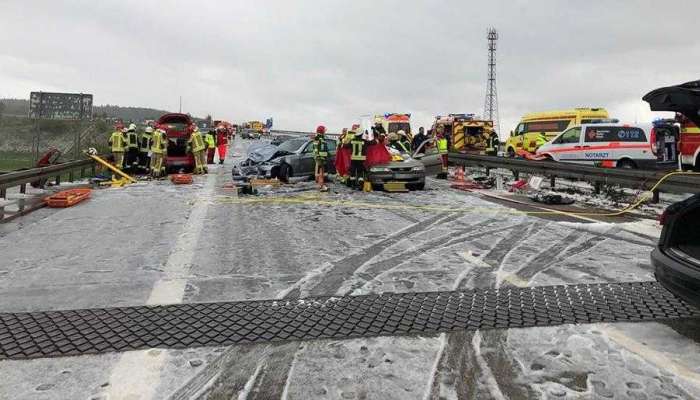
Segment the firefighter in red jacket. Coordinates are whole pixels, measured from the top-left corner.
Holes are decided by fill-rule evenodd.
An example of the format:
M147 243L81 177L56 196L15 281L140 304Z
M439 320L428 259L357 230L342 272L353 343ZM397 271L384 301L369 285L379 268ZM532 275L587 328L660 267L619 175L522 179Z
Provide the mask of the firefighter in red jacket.
M228 135L225 128L221 126L218 126L216 132L217 130L217 147L219 158L219 164L223 164L226 157L227 150L228 144Z

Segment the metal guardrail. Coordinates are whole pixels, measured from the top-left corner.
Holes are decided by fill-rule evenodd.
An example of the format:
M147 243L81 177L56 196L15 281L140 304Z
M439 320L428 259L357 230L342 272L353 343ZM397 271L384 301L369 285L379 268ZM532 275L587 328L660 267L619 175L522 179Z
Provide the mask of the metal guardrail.
M5 208L8 204L7 200L7 189L19 186L19 190L20 194L26 194L26 185L34 182L52 179L55 184L60 184L62 177L67 174L68 181L73 181L76 176L76 171L79 171L79 177L85 177L86 172L89 168L91 176L95 174L95 162L91 159L66 162L49 166L15 171L0 174L0 222L5 222L10 219L27 213L44 205L42 201L32 207L27 208L26 199L22 198L17 200L17 211L5 216Z
M592 183L598 191L601 185L617 185L628 188L648 190L669 171L603 168L575 164L546 161L537 161L513 158L457 153L449 153L449 160L450 164L466 166L479 166L488 169L502 168L511 170L517 180L519 173L534 174L549 177L553 185L556 178L563 178L581 180ZM677 175L667 178L658 188L654 196L658 196L658 192L677 193L683 194L688 193L700 193L700 176L687 176ZM432 160L433 155L423 157L429 164Z

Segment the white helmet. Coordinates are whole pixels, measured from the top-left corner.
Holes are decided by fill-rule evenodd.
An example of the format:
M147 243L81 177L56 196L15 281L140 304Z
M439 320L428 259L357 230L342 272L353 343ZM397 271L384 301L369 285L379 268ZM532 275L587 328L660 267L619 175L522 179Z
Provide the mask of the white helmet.
M136 129L136 125L132 123L132 124L129 125L128 130L131 131L135 131Z
M154 131L152 127L150 127L150 126L146 128L145 131L147 133L153 133L153 131Z
M406 134L404 130L398 130L398 135L402 136L406 136Z
M165 134L166 132L163 128L159 128L158 131L159 132L162 134Z
M122 128L122 133L127 133L128 131L128 129L126 128Z

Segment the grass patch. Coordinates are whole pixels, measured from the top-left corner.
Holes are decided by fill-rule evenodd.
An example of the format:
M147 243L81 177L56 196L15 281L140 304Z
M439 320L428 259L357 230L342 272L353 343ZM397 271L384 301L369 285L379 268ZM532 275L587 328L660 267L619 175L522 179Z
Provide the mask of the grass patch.
M29 168L33 166L32 157L31 153L20 152L4 151L0 151L0 171L4 172L11 171L23 168Z

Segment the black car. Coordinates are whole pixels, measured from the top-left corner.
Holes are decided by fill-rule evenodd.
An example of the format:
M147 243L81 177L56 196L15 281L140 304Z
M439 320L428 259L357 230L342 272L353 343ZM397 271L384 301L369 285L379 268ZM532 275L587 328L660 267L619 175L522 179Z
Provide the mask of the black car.
M656 248L652 251L651 260L655 270L656 279L667 289L695 306L700 308L700 193L687 199L673 204L666 209L660 219L663 227L659 242Z

